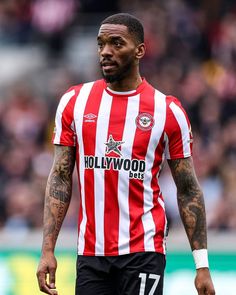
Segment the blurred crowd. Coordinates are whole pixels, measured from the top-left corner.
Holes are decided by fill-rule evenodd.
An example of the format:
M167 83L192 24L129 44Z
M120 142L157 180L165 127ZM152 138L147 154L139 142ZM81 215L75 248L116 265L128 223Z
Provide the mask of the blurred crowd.
M113 1L43 0L0 0L0 54L2 66L0 72L0 230L28 230L40 228L42 224L44 194L47 178L53 160L53 148L51 141L55 112L60 97L71 85L78 84L87 80L94 80L100 77L96 56L96 36L100 21L109 14L122 11L134 14L141 20L145 28L147 52L141 66L142 75L155 87L166 94L172 94L180 99L190 118L194 139L194 160L197 174L205 196L208 228L219 230L236 230L236 5L233 0L196 1L192 0L172 0L168 1L156 0ZM167 165L163 169L160 182L166 201L166 206L170 227L179 226L180 222L176 201L176 190ZM73 198L64 226L73 228L77 225L78 197L75 173Z

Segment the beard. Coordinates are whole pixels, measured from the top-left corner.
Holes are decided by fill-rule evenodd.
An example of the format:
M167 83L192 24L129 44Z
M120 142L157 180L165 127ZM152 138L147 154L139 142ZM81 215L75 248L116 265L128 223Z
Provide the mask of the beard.
M101 70L102 75L104 79L107 83L110 83L119 82L126 78L129 73L131 71L133 64L133 59L129 58L125 64L120 68L118 68L117 72L113 74L106 74Z

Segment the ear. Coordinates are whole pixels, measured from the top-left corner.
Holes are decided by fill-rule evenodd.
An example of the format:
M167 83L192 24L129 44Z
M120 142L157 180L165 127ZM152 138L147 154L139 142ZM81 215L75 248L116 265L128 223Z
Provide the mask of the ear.
M139 43L141 44L137 45L136 50L136 57L137 59L141 59L144 55L146 50L145 44L143 43Z

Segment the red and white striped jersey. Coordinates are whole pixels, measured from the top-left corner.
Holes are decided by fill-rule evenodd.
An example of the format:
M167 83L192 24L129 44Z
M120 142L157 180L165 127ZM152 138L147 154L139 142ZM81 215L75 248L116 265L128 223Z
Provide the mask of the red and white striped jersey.
M183 158L191 156L191 132L188 118L180 103L175 97L167 96L156 90L144 80L135 91L123 92L116 92L109 89L104 80L100 80L72 87L62 97L56 113L56 125L53 143L62 145L78 147L76 159L81 196L79 218L78 245L78 254L85 255L119 255L137 252L152 251L165 253L165 234L167 223L165 213L164 200L159 187L158 178L164 159L172 159Z

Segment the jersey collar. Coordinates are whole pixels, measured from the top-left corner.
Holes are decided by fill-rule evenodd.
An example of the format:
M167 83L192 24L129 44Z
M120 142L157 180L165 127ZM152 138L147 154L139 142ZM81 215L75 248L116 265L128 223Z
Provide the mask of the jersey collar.
M140 93L144 88L147 84L146 80L144 79L146 78L142 78L142 82L141 83L137 88L137 89L129 91L125 91L119 92L120 91L115 91L109 88L106 83L104 79L103 81L104 83L104 87L106 91L109 95L116 96L134 96Z

